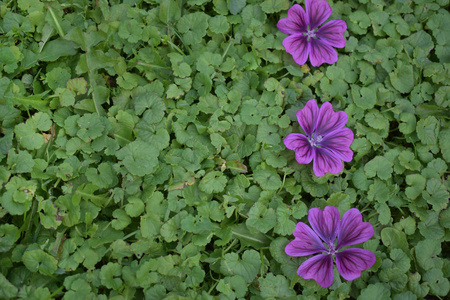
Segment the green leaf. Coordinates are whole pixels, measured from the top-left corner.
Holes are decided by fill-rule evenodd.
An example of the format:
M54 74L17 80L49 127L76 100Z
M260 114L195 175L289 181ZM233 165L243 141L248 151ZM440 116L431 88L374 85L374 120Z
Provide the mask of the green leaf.
M360 88L356 85L352 85L351 93L353 98L354 103L359 107L363 109L370 109L374 107L376 103L376 91L373 87L369 86L370 87L364 87Z
M202 178L199 185L200 190L204 192L209 194L222 192L224 190L227 183L227 178L224 176L222 172L216 171L211 171Z
M427 181L427 186L426 191L422 191L422 196L427 202L433 206L433 210L439 211L448 207L449 194L444 185L438 179L432 178Z
M103 285L108 288L111 289L117 290L122 286L123 282L121 278L118 276L121 276L122 272L122 268L120 264L116 263L109 262L108 264L102 266L102 267L99 273L99 278L102 284Z
M430 145L436 144L438 135L439 135L439 122L435 117L431 116L430 116L425 119L420 119L417 124L417 134L423 144Z
M58 211L54 204L51 200L44 200L40 202L38 207L40 219L42 226L48 229L52 229L55 230L61 224L61 220L59 219L58 218Z
M145 206L142 200L137 197L131 197L129 198L128 199L128 204L125 205L125 210L127 214L131 217L136 217L140 215L144 212Z
M243 245L248 245L257 249L268 246L270 242L270 240L267 236L262 233L259 232L255 234L255 233L250 232L250 231L245 224L241 223L240 224L236 224L231 227L231 229L233 236L239 240Z
M392 175L393 170L392 167L392 163L384 157L382 156L376 156L376 157L367 163L364 168L364 171L369 179L370 178L377 176L381 179L385 180L389 179Z
M386 225L390 222L391 216L391 212L387 204L386 203L376 204L376 209L379 215L378 219L381 225Z
M390 256L394 264L394 266L404 272L407 272L410 268L410 260L407 254L402 251L403 250L397 249L392 249L390 253Z
M275 190L279 188L281 186L282 182L280 178L280 177L275 170L271 169L261 169L254 171L254 172L253 176L256 182L263 188L267 190Z
M229 31L230 26L226 17L221 15L219 15L209 19L209 29L214 33L220 34L224 34Z
M437 240L426 239L421 241L416 245L415 250L415 254L417 261L418 265L425 270L429 270L435 267L441 268L440 267L441 260L442 259L435 257L441 253L441 241Z
M410 65L406 65L400 64L400 66L395 69L394 68L394 72L389 74L390 79L392 84L396 90L397 90L401 93L407 93L411 91L414 87L415 81L413 70L413 67Z
M153 169L158 163L158 157L159 153L157 149L152 145L140 140L137 140L133 142L128 144L116 153L116 157L121 160L126 169L132 174L138 176L143 176L152 173Z
M26 251L23 255L22 260L24 264L31 272L35 272L39 271L41 274L48 275L52 275L57 269L57 260L53 257L43 251L38 249L39 250L34 250Z
M181 15L181 11L179 7L177 2L173 0L162 0L159 7L159 18L162 22L167 24L173 22L177 21L180 17Z
M450 162L450 130L446 129L444 130L442 130L439 135L439 145L442 153L442 157L448 162Z
M283 275L276 275L276 276L270 273L264 278L259 279L261 295L264 299L274 299L280 297L280 298L289 297L293 297L297 295L296 291L290 287L289 282Z
M11 99L12 103L14 103L22 105L27 108L30 106L35 109L39 110L40 111L48 111L48 107L49 101L48 99L43 99L44 95L48 93L48 91L41 94L29 96L21 96L19 95L11 97L7 96L5 97Z
M276 225L276 218L274 210L271 208L267 209L267 207L263 204L257 201L251 208L248 214L249 218L246 221L246 225L250 228L257 230L263 233L265 233L271 229Z
M63 56L72 56L77 53L76 46L73 42L66 40L61 39L57 39L49 42L45 45L42 51L39 56L39 60L48 62L51 61L55 61Z
M227 0L229 11L234 15L238 14L245 6L246 4L246 0Z
M385 282L390 286L392 291L404 291L408 280L408 278L406 274L397 268L386 268L388 269L384 269L379 273L379 277L381 281Z
M76 78L68 80L66 86L68 90L72 91L75 95L79 95L86 94L87 92L87 82L84 78L80 77L82 78Z
M202 37L206 35L206 30L208 27L208 20L210 17L206 14L202 12L196 12L194 13L186 14L182 16L178 22L177 27L179 32L183 34L183 41L188 45L193 45L198 44L202 42Z
M118 230L122 230L128 226L131 222L131 219L124 210L120 209L116 209L113 213L112 215L115 219L112 220L111 225L114 229Z
M44 144L44 138L42 134L36 133L36 127L32 125L31 121L30 123L23 124L25 123L19 124L14 128L14 130L15 134L22 147L29 150L32 150L41 148Z
M395 225L397 229L404 230L404 232L408 235L413 235L416 229L416 223L414 219L410 216L406 217L408 218L402 218L399 223L396 223Z
M46 77L46 81L48 85L52 90L56 90L58 88L62 88L66 87L66 85L71 76L70 72L67 69L58 67L53 69L49 72L47 73Z
M248 283L252 282L258 273L261 263L261 259L259 253L254 250L246 250L243 254L241 259L238 254L234 253L230 253L226 254L223 260L221 260L220 267L220 271L222 274L227 276L238 275L242 276L245 280Z
M327 194L329 189L328 185L325 181L325 183L319 183L315 182L311 176L311 172L305 170L301 172L300 180L301 184L305 191L312 195L310 196L317 197L321 197Z
M400 120L403 122L399 124L399 129L404 135L409 134L415 131L416 127L416 118L414 114L410 113L403 113L401 114L400 115Z
M423 117L432 116L443 118L447 118L448 120L450 111L449 109L443 109L442 106L438 106L429 104L421 104L416 107L416 114Z
M19 239L20 235L19 229L15 226L11 224L3 224L1 225L0 226L0 252L6 252L12 248L17 240Z
M290 5L289 1L287 0L265 0L261 5L262 10L266 13L273 13L289 9Z
M276 213L277 221L275 227L275 232L280 234L282 235L286 235L291 234L294 230L296 225L290 218L293 212L288 206L284 205L279 205L277 208Z
M375 110L366 114L365 119L368 125L373 128L381 130L386 129L389 123L387 121L381 113Z
M91 114L86 114L79 118L77 122L79 129L77 132L78 137L80 137L84 142L89 142L101 136L105 128L104 123L102 119L98 114L93 113Z
M243 277L239 275L234 275L236 276L228 276L223 279L220 280L218 285L217 285L216 289L226 295L232 298L235 297L241 298L245 296L247 293L248 288L244 278Z
M438 240L443 238L445 233L444 229L439 225L438 213L432 211L428 211L428 217L423 221L418 224L418 227L421 234L427 239L436 239Z
M408 274L409 276L409 281L408 286L410 290L414 292L414 294L420 297L423 297L428 294L429 290L428 284L427 284L423 282L420 284L418 283L421 282L421 275L417 272L413 274Z
M409 253L409 248L408 243L406 237L404 233L394 228L385 227L381 232L381 239L384 245L393 248L391 249L397 248L402 250L406 253Z
M148 85L144 87L138 87L135 91L135 99L134 103L135 111L137 115L141 115L145 110L144 118L147 122L152 124L157 123L162 119L164 115L165 107L164 103L160 97L156 93L152 91L152 86Z
M282 264L286 264L289 260L289 256L285 253L285 249L286 245L290 242L287 238L283 237L279 237L274 240L270 243L270 252L273 258L278 262Z
M8 152L8 156L7 163L12 173L28 173L32 171L34 164L35 164L31 154L25 151L21 151L19 150L17 154L15 153L13 149L12 149Z
M247 166L244 165L244 164L237 160L226 161L226 167L231 170L234 171L241 173L247 173Z
M386 284L381 283L378 283L374 284L369 284L366 288L361 291L361 293L357 299L360 300L372 300L385 299L389 299L391 294L390 290Z
M87 169L85 174L88 180L100 188L107 188L113 185L113 183L117 182L117 177L116 179L115 173L112 166L110 164L106 163L102 163L96 168L89 168Z
M410 186L405 189L405 193L409 199L413 200L417 198L422 192L425 188L426 180L422 175L418 174L411 174L406 176L406 183Z
M147 214L143 216L141 216L141 228L142 236L146 238L152 239L159 234L161 227L161 222L158 216L157 216L153 214Z
M14 285L10 283L2 273L0 273L0 298L5 299L13 298L17 297L18 293L18 289Z
M12 73L18 68L18 64L23 58L23 56L19 48L15 46L11 46L9 47L4 47L0 48L0 65L5 72L8 73Z
M411 151L405 150L401 152L398 158L401 166L402 165L405 168L409 170L420 170L421 165L419 161L415 159L415 155Z
M430 283L430 287L431 291L434 295L443 296L443 297L447 296L450 290L450 283L448 279L444 277L442 270L435 268L432 269L427 271L424 275L423 279L428 282Z

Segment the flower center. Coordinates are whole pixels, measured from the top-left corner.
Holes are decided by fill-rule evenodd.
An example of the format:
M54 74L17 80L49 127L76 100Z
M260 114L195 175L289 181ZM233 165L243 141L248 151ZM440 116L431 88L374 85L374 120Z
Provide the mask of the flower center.
M312 136L312 137L308 139L311 146L313 147L320 146L319 144L323 139L324 137L321 135L317 135L319 136Z
M335 249L334 243L332 244L328 244L329 248L328 252L327 253L332 255L336 255L334 254L338 251Z
M316 36L315 31L313 30L309 30L309 27L306 33L305 31L303 34L304 35L307 37L307 41L309 42L311 38L315 38Z

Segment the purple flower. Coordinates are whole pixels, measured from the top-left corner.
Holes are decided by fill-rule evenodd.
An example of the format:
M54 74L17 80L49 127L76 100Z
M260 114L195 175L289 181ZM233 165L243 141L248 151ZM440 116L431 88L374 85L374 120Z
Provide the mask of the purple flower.
M288 11L288 17L280 20L277 25L278 29L289 36L283 40L283 45L288 53L292 55L296 63L303 65L307 60L309 55L312 66L319 66L323 63L334 64L338 59L337 52L331 47L341 48L345 47L346 40L344 39L343 34L347 28L346 23L342 20L332 20L318 29L318 27L330 17L332 10L327 1L323 0L305 0L306 13L299 4L293 5Z
M299 164L307 164L314 160L313 165L313 169L316 176L324 176L325 172L336 174L342 171L343 167L342 161L348 162L352 160L353 152L349 149L354 137L352 131L348 128L343 128L349 118L344 111L334 112L331 104L327 102L319 109L315 100L311 99L307 103L303 109L297 112L297 118L300 125L306 135L295 133L290 134L284 139L284 143L288 149L294 150L296 159Z
M325 288L329 287L333 281L333 257L336 257L336 265L339 272L343 278L350 281L360 277L362 271L367 269L373 266L376 260L374 253L368 250L358 248L354 248L339 250L343 247L358 244L367 241L373 236L374 232L372 225L368 222L362 222L362 216L358 209L354 208L350 209L343 216L341 221L337 207L327 206L323 211L318 208L313 208L308 211L308 219L313 229L302 222L298 223L294 232L295 239L288 244L285 249L286 254L293 256L305 256L321 252L326 254L320 254L308 259L300 265L297 274L305 279L314 279L320 285Z

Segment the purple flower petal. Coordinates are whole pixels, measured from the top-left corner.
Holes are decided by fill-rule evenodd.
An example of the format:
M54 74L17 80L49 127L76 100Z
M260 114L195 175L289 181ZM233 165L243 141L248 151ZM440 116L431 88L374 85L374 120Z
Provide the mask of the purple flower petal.
M329 45L334 47L341 48L345 47L346 41L343 34L347 28L346 23L342 20L332 20L321 27L317 30L316 35L318 38L324 41Z
M336 252L336 261L337 269L344 279L349 280L353 280L361 276L361 271L368 269L373 266L376 260L376 257L374 253L368 250L356 248L348 249L341 252Z
M342 111L334 112L333 108L331 103L325 102L321 107L317 118L316 129L316 134L324 136L328 133L342 128L344 127L348 120L348 116L346 112Z
M294 60L297 64L301 65L305 64L309 54L310 50L310 44L307 40L307 37L301 34L297 34L291 35L285 38L282 43L287 52L291 54Z
M323 0L307 0L305 1L306 13L309 18L309 20L310 30L314 29L319 26L324 22L331 16L332 12L332 10L330 6L327 1Z
M286 254L290 256L305 256L313 254L320 252L326 252L328 251L324 246L322 242L315 232L308 226L304 222L299 222L296 226L294 233L295 239L288 244L285 248Z
M313 170L316 176L320 177L325 175L325 173L337 174L341 172L343 168L343 164L341 160L337 154L333 151L325 148L316 148L315 153L313 165Z
M353 132L348 128L342 128L331 132L326 135L320 143L320 146L327 149L332 151L338 158L346 162L350 162L353 156L353 152L350 148L351 143L353 142L354 136Z
M311 137L316 129L317 118L318 118L319 113L319 109L315 99L310 99L306 104L304 108L298 111L296 115L297 115L298 122L299 124L308 136L309 137Z
M305 279L314 279L321 286L325 288L329 287L333 282L333 259L331 255L327 254L321 254L310 258L301 264L297 272L297 274Z
M340 221L340 215L338 210L336 207L328 206L322 211L322 210L318 208L313 208L309 210L308 215L308 219L310 224L319 237L326 243L329 245L332 244L334 247L334 243L337 234Z
M374 234L374 230L372 225L368 222L362 222L362 216L359 210L355 208L352 208L343 215L338 233L338 241L336 249L339 249L343 247L358 244L366 241L370 239Z
M333 64L339 59L337 53L326 41L318 39L313 38L309 40L310 47L309 56L312 65L317 67L324 63Z
M314 156L315 149L310 144L306 136L296 133L291 133L284 139L284 143L287 148L295 151L295 158L299 164L307 164L311 162Z
M278 29L282 32L289 35L296 34L304 32L307 32L307 27L308 21L307 16L303 8L299 4L294 4L288 11L288 17L284 19L279 20L277 24Z

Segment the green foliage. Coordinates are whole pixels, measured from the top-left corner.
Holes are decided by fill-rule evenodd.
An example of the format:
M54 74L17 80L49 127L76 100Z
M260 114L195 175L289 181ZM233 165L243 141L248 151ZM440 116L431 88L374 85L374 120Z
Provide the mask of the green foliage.
M0 6L0 299L238 299L316 298L339 299L424 299L449 296L448 242L450 226L448 165L450 161L449 17L447 0L423 1L329 1L334 13L330 19L343 19L347 25L345 48L337 49L339 60L334 65L298 66L281 44L285 36L275 26L293 3L285 0L94 1L91 6L81 1L5 0ZM342 213L355 206L375 228L374 238L360 246L377 253L377 264L352 283L336 276L331 289L321 288L311 280L300 279L295 271L305 258L291 258L283 252L298 222L307 222L307 209L335 205ZM353 161L345 162L342 174L314 177L311 165L298 165L292 150L286 150L282 140L291 132L301 132L295 114L309 99L331 103L335 111L343 110L350 116L346 126L354 132Z

